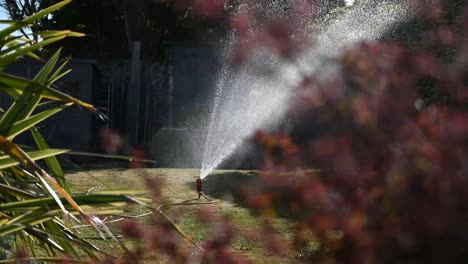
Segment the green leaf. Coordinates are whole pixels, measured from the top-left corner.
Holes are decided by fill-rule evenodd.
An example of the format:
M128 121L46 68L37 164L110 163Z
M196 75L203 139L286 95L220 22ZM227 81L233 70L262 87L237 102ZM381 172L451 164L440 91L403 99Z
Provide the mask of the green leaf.
M0 121L0 128L8 128L12 126L14 122L25 118L29 116L40 101L41 95L45 88L44 84L54 67L60 55L60 49L54 53L48 61L41 69L36 75L33 80L34 82L24 88L24 91L17 101L15 101L5 114ZM0 83L2 80L0 76Z
M0 183L0 193L7 193L14 196L22 198L28 199L32 198L37 197L37 194L24 190L3 184Z
M29 117L16 122L9 128L4 128L0 129L0 134L5 135L8 140L11 140L18 135L27 130L28 130L37 124L43 121L53 115L59 112L73 104L74 103L67 103L58 106L54 108L44 111Z
M42 198L30 199L22 201L18 201L5 203L0 203L0 209L7 211L23 211L36 210L39 208L45 208L49 210L56 210L60 209L53 197ZM100 194L91 194L87 195L73 195L72 198L78 203L83 205L92 206L99 206L108 205L116 203L125 203L121 205L123 205L130 201L126 195ZM150 199L140 198L132 198L134 199L143 201L147 201ZM64 204L68 208L73 208L68 204ZM63 198L61 198L62 203L63 202L67 201ZM99 211L95 211L96 214L99 214Z
M28 212L17 217L11 220L5 224L0 227L0 237L16 232L20 231L34 225L40 224L53 219L53 217L50 212L44 211L38 212L33 212L35 213Z
M75 215L79 215L101 234L101 229L117 240L110 230L97 219L87 215L78 203L82 204L85 208L96 206L114 206L110 208L92 208L94 213L103 213L116 212L117 205L124 207L129 199L124 195L117 195L117 193L99 194L77 198L77 203L71 195L65 180L63 171L55 156L69 151L60 149L51 149L34 126L74 103L100 114L93 106L50 87L55 82L71 70L65 70L66 61L56 68L60 53L59 49L48 61L32 81L4 73L6 66L24 56L41 59L34 53L42 47L56 42L66 37L80 37L84 34L67 30L47 31L37 33L40 37L38 42L20 36L16 37L11 34L25 26L29 26L39 19L71 2L71 0L64 0L20 21L1 21L9 24L6 28L0 31L0 91L12 97L15 101L7 111L0 115L0 175L5 181L0 184L0 207L0 240L5 234L16 233L16 246L22 246L28 250L28 255L39 261L38 256L63 254L77 259L81 258L83 253L95 259L96 248L71 231L57 216L68 215L78 221ZM12 138L30 129L39 151L26 151L12 142ZM34 161L43 159L54 176L55 180ZM65 104L49 107L51 101L64 101ZM40 105L42 98L52 100ZM43 259L48 262L58 260L53 258ZM42 252L35 251L42 247Z
M38 35L45 39L45 38L58 37L56 36L66 35L69 37L81 37L85 36L85 34L77 32L74 32L70 30L49 30L45 31L42 31L35 34Z
M29 45L30 45L32 41L29 42L25 41L21 42L14 40L9 41L11 42L5 43L3 44L9 48L2 49L0 52L0 56L2 56L6 55L11 52L19 49L24 46Z
M147 194L150 192L147 190L104 190L106 191L101 191L93 192L93 194L106 195L142 195Z
M63 30L61 31L56 31L52 37L45 38L41 41L33 43L32 42L27 46L23 48L18 48L11 50L15 52L4 53L4 56L0 57L0 66L3 66L9 64L14 61L25 55L38 57L31 52L33 52L43 47L44 46L49 45L63 39L67 37L80 37L84 36L84 34L67 30Z
M2 21L11 25L0 31L0 39L3 39L12 33L20 29L21 28L29 25L35 21L43 17L44 17L53 12L70 3L72 1L70 0L67 0L60 2L38 12L26 18L21 21L13 21L15 22Z
M62 35L60 36L46 39L29 46L21 49L19 49L15 52L9 54L0 58L0 66L3 66L9 64L17 59L22 56L33 51L37 50L42 47L51 44L60 40L64 39L68 35Z
M0 31L0 38L1 40L5 40L10 34L22 28L23 27L30 25L31 24L26 22L20 21L13 21L9 26Z
M28 86L32 84L36 85L40 85L35 82L21 77L15 76L2 72L0 72L0 91L5 92L12 96L14 98L19 96L23 94ZM68 95L55 89L42 85L44 89L43 94L42 92L41 97L53 100L71 102L93 111L95 110L94 106L93 106L78 99Z
M66 182L64 175L64 173L56 157L55 156L51 156L44 159L44 160L49 169L51 170L53 175L56 179L59 184L70 194L70 190ZM36 144L40 150L45 150L50 149L49 145L47 143L37 130L35 127L30 130Z
M68 152L70 150L64 149L49 149L47 150L42 150L27 152L27 155L33 160L40 160L49 157L54 156ZM0 156L0 169L3 169L18 165L21 163L16 159L11 158L13 157L8 156Z
M99 153L83 152L75 151L71 151L66 154L70 155L87 156L107 158L113 159L117 159L131 161L135 161L147 163L156 163L156 161L148 159L141 159L130 156L121 155L107 154Z
M95 246L87 241L83 239L78 235L71 231L73 227L68 225L61 219L57 217L56 217L53 222L57 228L57 230L62 230L61 232L66 234L68 238L69 238L71 243L79 243L81 247L80 249L87 253L89 257L90 256L94 258L95 256L94 252L100 252L100 249ZM53 228L52 231L54 230Z
M53 12L70 3L73 0L65 0L61 2L60 2L49 7L45 9L41 10L41 11L26 18L22 20L22 22L27 23L31 23Z
M47 62L35 76L33 79L34 82L39 84L41 85L45 85L57 63L60 57L61 52L62 48L59 48L49 59Z
M62 78L73 70L69 69L61 73L55 77L51 77L48 83L50 84L48 85L52 85L53 84L58 80Z
M69 69L64 72L62 72L63 68L68 64L69 60L65 60L56 70L49 78L48 86L52 85L56 81L64 76L70 72L71 72L71 69Z

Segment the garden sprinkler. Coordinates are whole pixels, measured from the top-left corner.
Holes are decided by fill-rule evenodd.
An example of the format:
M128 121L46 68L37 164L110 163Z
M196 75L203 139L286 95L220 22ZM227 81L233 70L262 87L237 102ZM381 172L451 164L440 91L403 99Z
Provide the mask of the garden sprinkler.
M209 201L212 201L212 199L211 199L204 194L202 190L203 182L203 181L200 177L198 178L197 178L196 182L196 186L198 195L198 199L200 199L202 196Z
M201 177L197 178L196 182L196 186L198 195L199 200L203 194L204 196L202 189L203 182L201 178L199 178Z

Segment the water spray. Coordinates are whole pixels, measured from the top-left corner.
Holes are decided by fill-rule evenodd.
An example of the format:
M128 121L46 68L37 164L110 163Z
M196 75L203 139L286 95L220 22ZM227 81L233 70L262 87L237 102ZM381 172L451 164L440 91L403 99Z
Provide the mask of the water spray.
M334 74L339 73L340 68L337 62L344 51L363 42L375 42L399 22L410 18L412 11L407 1L362 1L346 0L346 5L351 6L347 11L331 13L316 23L311 19L304 23L305 37L310 39L313 44L306 47L296 57L283 61L267 48L254 49L244 63L238 67L232 67L232 58L237 56L237 40L234 32L227 40L227 47L222 54L225 62L222 66L215 88L205 141L200 177L202 179L208 175L233 153L241 147L243 143L259 129L268 131L281 122L289 109L289 103L294 96L298 92L305 75L324 82L334 80ZM279 14L278 10L287 10L287 5L295 0L275 1L262 9L266 16ZM320 8L327 9L326 1L318 1L325 3ZM286 12L285 17L290 13Z

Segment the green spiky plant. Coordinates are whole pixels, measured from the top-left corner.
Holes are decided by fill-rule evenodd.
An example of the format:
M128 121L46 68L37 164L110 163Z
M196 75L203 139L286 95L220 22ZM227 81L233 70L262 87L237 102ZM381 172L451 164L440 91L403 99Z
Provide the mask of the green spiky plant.
M56 156L68 151L64 149L51 149L36 128L37 124L72 105L78 105L91 111L97 111L93 106L54 89L54 83L69 72L64 70L67 61L59 65L60 50L56 51L32 80L11 75L4 72L8 65L25 56L39 59L36 53L43 47L67 37L79 37L83 34L67 30L38 32L39 41L13 35L22 28L68 4L72 0L64 0L20 21L13 21L4 29L0 31L0 96L10 96L14 102L6 109L1 109L0 116L0 238L1 242L12 241L10 245L3 245L13 252L20 250L28 259L56 261L63 257L79 260L84 258L98 259L100 255L97 247L82 238L72 228L73 222L87 222L102 236L117 239L96 215L100 215L100 206L112 206L110 211L119 211L116 202L126 202L129 198L124 195L132 193L95 193L91 195L72 195ZM22 133L31 133L36 145L33 150L26 150L15 143L15 138ZM35 162L42 159L47 166L43 168ZM92 216L86 211L91 209L95 212ZM11 260L0 260L0 264Z

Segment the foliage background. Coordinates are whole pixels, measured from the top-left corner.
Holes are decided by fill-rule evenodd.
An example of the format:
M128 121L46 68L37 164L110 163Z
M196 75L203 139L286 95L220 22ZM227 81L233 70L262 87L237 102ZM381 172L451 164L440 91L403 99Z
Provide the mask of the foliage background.
M466 165L468 121L467 106L468 11L465 2L458 0L446 1L412 1L417 8L414 20L402 25L399 31L381 43L364 43L345 52L338 61L343 70L330 82L322 83L307 75L299 88L302 92L291 102L290 111L295 115L297 127L290 135L257 133L254 140L263 150L263 160L257 183L242 187L239 191L246 204L259 218L264 219L263 228L245 236L262 241L271 254L285 255L291 249L300 250L313 241L319 241L318 250L307 254L296 261L309 262L386 263L401 262L422 263L463 262L468 252L464 246L468 238L466 224L468 195L466 191L468 169ZM190 259L190 254L178 239L180 232L167 219L151 223L154 236L146 236L141 225L133 221L121 227L125 235L148 242L134 252L127 251L120 261L129 262L143 256L144 251L163 251L176 262L183 263ZM236 229L230 218L203 207L198 213L216 232L202 244L201 258L204 263L241 263L247 261L240 252L233 251L231 246ZM220 1L210 1L203 5L196 1L175 1L161 6L173 5L180 10L193 10L194 14L216 21L219 17ZM280 238L269 220L286 212L294 217L294 237L290 242ZM249 17L236 17L229 21L239 32L250 30ZM117 33L118 39L145 37L138 29ZM288 34L275 35L281 44L289 44L291 40ZM156 201L159 185L148 180ZM262 38L253 38L259 44L275 49L270 42L262 42ZM313 128L319 126L325 128L321 134L313 133ZM294 49L278 54L287 59ZM125 45L116 45L116 51L125 52ZM99 26L93 27L75 25L98 32ZM249 56L249 50L240 45L239 49ZM87 7L83 2L79 2L77 9ZM319 168L320 172L306 170L311 167ZM294 45L284 45L290 49L299 48ZM120 23L126 23L120 15ZM423 104L414 105L421 99ZM98 38L104 43L109 40ZM164 31L158 37L170 31Z

